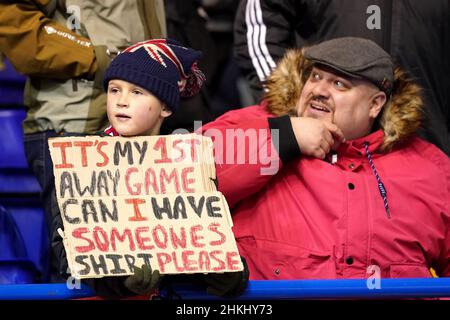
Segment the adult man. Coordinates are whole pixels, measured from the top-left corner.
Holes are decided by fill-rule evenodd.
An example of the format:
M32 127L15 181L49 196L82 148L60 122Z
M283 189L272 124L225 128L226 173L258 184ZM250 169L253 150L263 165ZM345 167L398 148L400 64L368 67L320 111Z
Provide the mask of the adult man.
M299 48L330 39L347 36L362 37L374 41L390 54L396 63L423 87L424 111L426 119L419 133L422 137L436 145L450 156L450 83L447 79L450 72L450 65L447 58L450 54L449 32L450 4L447 0L424 1L418 0L342 0L338 1L324 0L242 0L236 15L234 33L236 60L243 73L249 81L250 86L255 97L260 98L263 92L262 84L288 48Z
M402 71L394 68L391 57L371 40L347 37L327 41L306 49L288 51L267 82L268 91L262 104L230 112L202 128L204 134L214 137L216 160L228 159L216 166L219 189L225 195L233 213L234 232L241 255L247 259L252 279L286 279L365 278L375 270L381 277L432 277L428 268L433 267L440 276L450 276L450 203L450 165L448 157L434 146L413 135L420 124L422 101L419 95L420 88L406 79ZM256 132L249 143L235 142L244 132ZM269 173L261 171L268 163L280 163L279 170ZM240 152L245 155L246 163L240 164L227 160L239 158ZM231 145L228 138L232 129L239 129ZM226 156L230 152L237 153L237 157ZM268 158L259 156L268 150ZM226 137L225 141L217 140L221 137Z

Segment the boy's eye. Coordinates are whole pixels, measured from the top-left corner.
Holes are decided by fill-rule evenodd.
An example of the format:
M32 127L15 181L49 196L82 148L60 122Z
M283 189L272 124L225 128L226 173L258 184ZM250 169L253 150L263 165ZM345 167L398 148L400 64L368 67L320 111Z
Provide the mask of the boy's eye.
M118 92L118 89L115 87L110 87L108 90L108 92L114 93Z
M138 95L143 94L143 92L139 90L133 90L133 93Z

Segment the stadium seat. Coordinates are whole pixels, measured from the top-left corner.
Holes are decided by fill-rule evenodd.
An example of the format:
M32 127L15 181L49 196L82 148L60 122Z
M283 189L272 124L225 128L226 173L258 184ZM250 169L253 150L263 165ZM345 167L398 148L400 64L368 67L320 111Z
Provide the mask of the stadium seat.
M15 199L12 198L8 199L0 199L1 203L15 225L16 229L20 236L24 249L28 262L34 266L35 272L34 280L37 282L44 282L48 281L49 273L49 252L50 248L47 228L45 220L45 215L38 199L28 198L19 198ZM18 264L20 269L23 264ZM0 242L0 248L4 249Z
M28 254L21 232L11 214L7 209L0 205L0 284L17 284L34 283L38 273L34 263L31 260Z
M23 104L23 93L26 77L22 75L15 71L10 62L5 59L3 62L5 67L4 69L0 70L0 106L9 106L7 107L17 106L20 108Z
M29 170L24 151L23 140L22 122L25 117L25 111L21 109L0 109L0 127L2 130L2 136L0 140L0 148L2 155L0 158L0 193L21 193L32 193L36 194L40 192L40 187L36 179Z
M49 244L44 212L39 197L40 187L35 177L28 168L24 149L22 123L26 115L23 104L23 92L25 77L17 73L8 61L4 61L6 67L0 71L0 126L2 133L0 140L0 205L2 217L0 217L0 283L31 283L48 281L49 267Z
M24 152L23 143L23 139L22 122L25 117L25 111L22 109L0 109L0 127L2 131L2 137L0 140L0 149L2 152L2 156L0 159L0 168L28 168Z

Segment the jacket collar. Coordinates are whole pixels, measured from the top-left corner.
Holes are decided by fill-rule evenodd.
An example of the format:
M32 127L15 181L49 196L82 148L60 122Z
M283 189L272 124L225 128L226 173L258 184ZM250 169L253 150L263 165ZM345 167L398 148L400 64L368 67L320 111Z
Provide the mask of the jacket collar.
M384 133L382 130L378 130L368 135L357 139L356 139L345 142L340 145L337 151L338 155L343 155L357 157L365 157L365 144L368 143L369 147L369 152L373 154L380 153L380 147L384 141Z
M120 136L117 132L112 126L113 125L109 125L106 129L104 129L103 133L104 135L113 136Z

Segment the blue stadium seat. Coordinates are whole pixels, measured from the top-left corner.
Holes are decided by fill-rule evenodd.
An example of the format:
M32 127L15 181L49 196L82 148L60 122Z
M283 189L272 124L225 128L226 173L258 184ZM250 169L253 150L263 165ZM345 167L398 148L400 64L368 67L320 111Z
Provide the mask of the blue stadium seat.
M29 257L22 235L17 225L10 212L2 206L0 204L0 284L17 284L34 283L37 275L37 270L34 264Z
M36 179L29 170L24 151L23 140L22 122L25 117L25 111L22 109L0 109L0 127L2 131L2 136L0 139L0 148L2 155L0 158L0 193L39 193L40 187Z
M26 77L16 72L8 60L3 60L6 69L0 70L0 106L19 106L19 107L23 105L23 93Z
M2 136L0 140L0 149L2 152L2 156L0 159L0 168L28 168L24 152L23 143L23 139L22 122L25 117L25 111L22 109L0 109L0 127L2 132Z
M16 194L20 194L25 196L32 195L36 196L40 191L40 186L35 177L30 173L28 169L4 169L0 168L0 194L9 194L7 195Z
M28 261L34 266L36 273L34 277L36 282L45 282L49 280L49 252L50 248L48 236L48 232L45 220L45 215L38 199L28 198L2 198L0 200L1 204L5 208L16 227L24 246L25 253L22 252L22 255L26 255ZM3 250L2 243L0 243L1 252Z
M26 115L23 105L23 89L25 81L25 77L15 72L9 62L5 61L6 68L0 71L0 127L2 134L0 138L0 206L2 210L3 220L0 219L0 283L28 283L48 281L49 267L49 247L48 234L43 209L38 197L41 188L35 177L28 168L24 150L22 123Z

